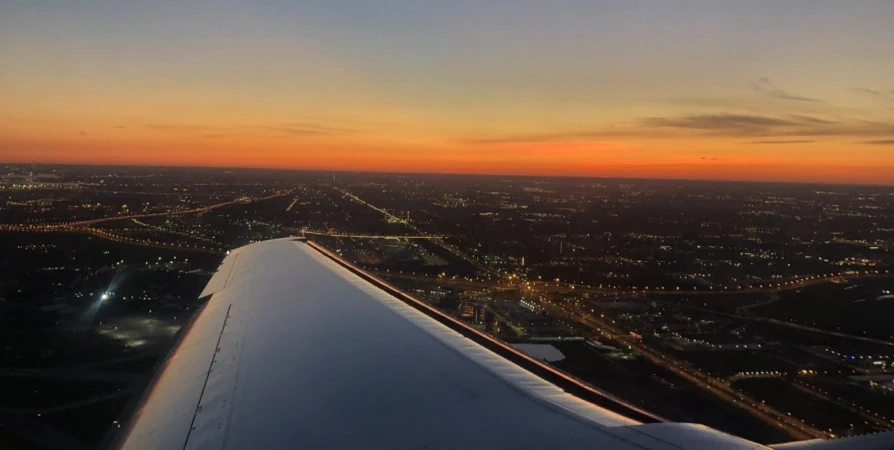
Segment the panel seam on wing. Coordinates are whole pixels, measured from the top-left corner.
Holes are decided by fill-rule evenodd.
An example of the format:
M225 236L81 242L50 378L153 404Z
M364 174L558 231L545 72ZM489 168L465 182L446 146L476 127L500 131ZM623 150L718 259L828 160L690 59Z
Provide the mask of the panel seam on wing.
M223 334L230 316L230 311L232 307L232 303L228 305L227 310L214 351L202 388L187 434L186 438L183 445L183 449L186 449L192 432L195 427L195 422L201 408L204 395L214 364L217 360L217 354Z

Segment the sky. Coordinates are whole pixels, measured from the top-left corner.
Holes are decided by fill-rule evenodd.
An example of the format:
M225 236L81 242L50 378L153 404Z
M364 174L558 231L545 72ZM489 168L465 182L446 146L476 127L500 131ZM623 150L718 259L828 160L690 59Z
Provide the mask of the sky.
M0 7L0 162L266 167L335 170L437 172L894 184L894 2L887 0L696 1L514 0L243 1L5 0Z

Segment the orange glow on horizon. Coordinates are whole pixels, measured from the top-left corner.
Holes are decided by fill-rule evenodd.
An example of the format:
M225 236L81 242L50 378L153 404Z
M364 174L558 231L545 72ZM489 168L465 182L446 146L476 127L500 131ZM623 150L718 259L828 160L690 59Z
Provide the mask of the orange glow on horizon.
M498 144L428 144L384 143L380 144L320 141L316 144L304 141L290 145L276 139L242 140L209 139L168 142L164 140L143 138L109 141L86 135L82 139L53 141L0 139L2 162L10 163L46 163L112 165L238 167L279 169L514 175L719 180L877 184L894 184L894 166L871 160L838 161L834 159L804 162L780 152L747 155L736 158L699 156L711 152L694 150L708 146L704 144L654 141L630 142L617 141ZM682 152L679 147L693 148Z

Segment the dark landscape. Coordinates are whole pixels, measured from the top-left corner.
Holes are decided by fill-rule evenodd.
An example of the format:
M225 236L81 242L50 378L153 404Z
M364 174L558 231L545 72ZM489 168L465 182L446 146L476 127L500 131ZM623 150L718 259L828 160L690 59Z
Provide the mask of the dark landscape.
M758 183L169 168L6 165L0 173L0 448L98 448L114 439L183 327L201 305L198 295L227 250L256 241L289 236L304 236L409 294L539 357L538 348L552 347L563 355L553 366L672 422L698 422L766 444L811 437L850 436L894 428L894 337L889 319L894 311L894 189L885 187Z

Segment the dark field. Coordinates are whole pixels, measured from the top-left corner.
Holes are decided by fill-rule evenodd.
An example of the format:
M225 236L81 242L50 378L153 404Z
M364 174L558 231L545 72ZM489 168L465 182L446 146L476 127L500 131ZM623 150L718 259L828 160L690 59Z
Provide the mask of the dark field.
M829 283L800 290L780 293L779 301L755 308L751 311L765 316L820 328L856 335L890 340L894 339L894 328L888 318L894 317L894 297L885 298L883 292L894 292L894 277L889 276L863 280L845 284L835 284Z

